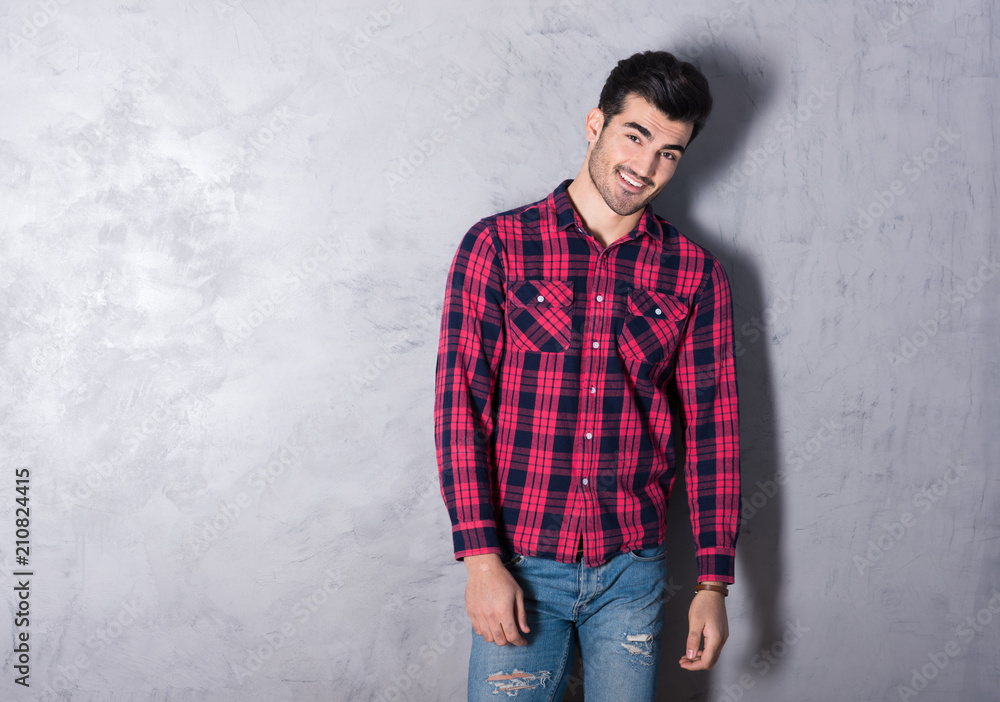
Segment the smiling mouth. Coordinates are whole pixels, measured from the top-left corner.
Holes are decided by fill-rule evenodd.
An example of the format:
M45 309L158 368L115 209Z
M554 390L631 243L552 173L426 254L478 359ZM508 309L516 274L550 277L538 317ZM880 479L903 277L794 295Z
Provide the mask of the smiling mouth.
M618 172L619 179L626 187L628 189L633 192L640 192L645 186L645 184L630 177L625 174L619 169Z

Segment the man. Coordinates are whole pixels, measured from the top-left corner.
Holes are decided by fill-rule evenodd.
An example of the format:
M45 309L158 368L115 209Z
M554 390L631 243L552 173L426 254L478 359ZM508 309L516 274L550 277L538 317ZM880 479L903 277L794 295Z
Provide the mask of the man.
M683 460L700 576L689 611L689 635L680 666L690 671L712 668L729 633L723 597L732 578L740 512L737 399L730 290L726 274L716 259L653 213L649 205L666 184L712 108L707 81L695 67L664 52L645 52L621 61L608 78L597 106L586 115L588 150L579 174L541 201L481 220L465 236L449 269L436 373L435 428L442 494L452 521L455 556L467 566L466 604L474 632L469 672L469 700L495 699L502 691L526 699L562 700L573 664L575 629L583 655L587 700L655 700L665 591L665 513L679 458ZM678 456L671 430L675 416L683 428L683 455Z

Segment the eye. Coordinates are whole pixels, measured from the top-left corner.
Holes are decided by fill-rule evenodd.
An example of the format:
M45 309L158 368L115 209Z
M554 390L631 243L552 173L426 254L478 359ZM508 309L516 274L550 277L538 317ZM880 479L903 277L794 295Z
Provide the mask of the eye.
M662 152L662 156L667 159L672 160L676 160L676 158L673 152L669 151L664 151L666 152Z
M636 135L632 134L626 134L627 138L631 140L635 143L639 143L640 141L638 137Z

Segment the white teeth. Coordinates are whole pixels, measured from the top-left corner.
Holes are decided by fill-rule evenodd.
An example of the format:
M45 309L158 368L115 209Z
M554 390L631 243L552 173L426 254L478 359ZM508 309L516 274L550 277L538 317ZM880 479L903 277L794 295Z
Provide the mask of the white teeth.
M619 171L619 173L623 180L635 187L641 187L642 183L637 182L631 179L623 173Z

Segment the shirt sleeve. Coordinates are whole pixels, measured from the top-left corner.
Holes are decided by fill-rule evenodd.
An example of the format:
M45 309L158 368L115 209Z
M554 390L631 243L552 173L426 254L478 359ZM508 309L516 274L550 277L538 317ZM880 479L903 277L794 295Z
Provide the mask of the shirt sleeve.
M719 262L713 259L711 272L696 295L691 322L679 348L676 378L684 414L685 474L699 576L699 582L711 580L734 583L735 546L738 535L741 513L738 408L731 293L727 275Z
M455 559L460 560L466 556L501 552L494 512L495 469L490 448L494 423L492 409L500 361L504 350L504 308L503 271L488 224L480 222L465 235L451 264L444 297L435 383L435 436L441 491L452 525Z

